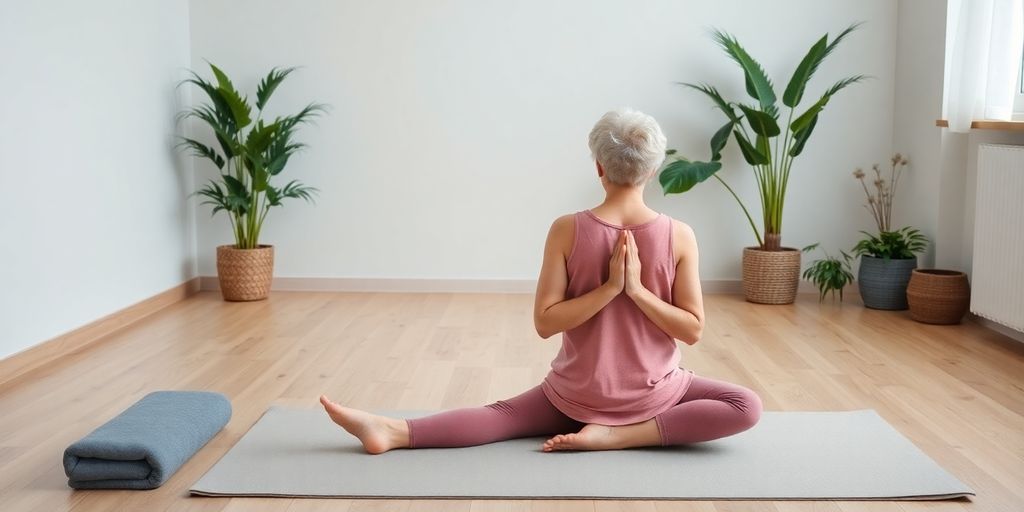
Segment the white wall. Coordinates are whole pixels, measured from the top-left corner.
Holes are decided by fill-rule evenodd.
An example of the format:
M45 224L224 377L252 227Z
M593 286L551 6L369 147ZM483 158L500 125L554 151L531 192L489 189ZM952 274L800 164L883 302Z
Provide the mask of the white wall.
M945 64L950 57L953 30L946 29L959 9L959 2L941 2L926 0L899 0L897 31L897 67L895 87L894 149L906 153L912 162L898 192L901 207L895 213L901 224L909 224L920 228L933 242L927 254L920 258L919 266L947 268L971 273L978 146L984 143L1024 144L1024 134L986 130L973 130L969 133L956 133L935 126L935 120L945 117L943 110L948 68Z
M627 104L659 118L672 146L696 158L707 158L709 137L724 121L703 96L672 84L676 81L709 81L735 100L747 101L740 71L712 42L704 29L714 26L730 30L765 65L780 94L806 49L825 32L836 33L852 21L868 21L818 70L806 97L812 98L838 78L859 72L876 78L843 91L828 106L807 149L794 165L783 229L785 245L800 246L817 241L832 252L852 246L860 230L872 226L852 170L887 160L892 151L897 3L886 0L862 1L687 2L491 1L309 1L286 8L270 0L250 1L243 10L229 0L203 0L191 3L192 65L199 70L207 59L222 67L249 92L271 66L305 65L278 90L275 107L284 113L312 100L330 103L334 110L316 126L303 128L303 138L312 147L292 161L284 176L298 178L322 190L317 206L292 203L268 216L262 241L277 246L277 277L349 277L533 279L539 269L546 230L555 216L596 205L603 197L585 141L590 127L606 110ZM740 210L720 184L709 182L682 196L663 196L656 181L645 192L651 206L692 224L702 247L702 279L738 279L741 248L755 241ZM197 218L199 272L213 276L215 245L231 242L227 219L201 207ZM756 210L753 178L733 145L726 154L724 175Z
M940 239L939 212L943 130L934 124L942 115L943 93L944 89L945 31L946 16L945 3L932 0L899 0L898 8L893 148L907 157L910 163L904 170L897 190L892 221L895 227L910 226L920 229L931 242L927 251L919 257L919 267L933 267L938 246L947 240Z
M3 50L5 74L0 83L0 181L3 185L0 220L0 359L175 286L195 275L193 222L194 208L183 199L192 188L172 151L175 112L187 102L173 87L189 63L188 6L185 0L155 2L62 0L56 2L0 2L0 46Z

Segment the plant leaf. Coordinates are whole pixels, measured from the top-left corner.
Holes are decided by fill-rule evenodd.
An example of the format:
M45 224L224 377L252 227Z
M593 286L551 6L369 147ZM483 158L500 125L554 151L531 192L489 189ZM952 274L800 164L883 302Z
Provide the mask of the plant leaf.
M775 105L776 99L772 83L759 63L753 59L731 34L715 29L713 33L713 38L732 59L740 65L745 75L745 83L748 94L759 101L763 111L773 114L773 110L777 112Z
M313 202L312 195L319 189L305 186L296 180L293 180L279 190L277 191L280 198L301 198L309 202Z
M744 113L748 123L756 134L767 137L773 137L779 135L780 129L774 118L768 114L751 108L742 104L737 105Z
M239 129L243 128L251 123L251 108L246 101L235 88L226 75L221 70L211 63L210 65L218 81L218 89L231 111L237 128Z
M769 158L753 146L739 130L734 130L735 137L740 146L741 151L748 164L756 166L757 165L764 165L769 163Z
M276 89L290 73L297 68L291 68L279 69L275 67L260 82L257 89L256 107L260 110L264 110L263 109Z
M783 94L783 104L789 107L794 107L799 104L807 84L809 80L820 63L823 59L827 48L827 33L813 45L797 67L786 88Z
M818 116L816 113L811 119L808 125L800 131L794 133L794 142L789 154L792 158L798 156L802 151L818 120Z
M677 82L681 85L694 89L703 93L713 100L718 108L723 111L730 120L734 123L739 123L739 118L733 109L730 103L724 99L715 87L704 83L700 84Z
M245 185L235 177L228 174L222 174L221 176L230 195L236 195L243 196L247 194L247 191Z
M711 139L710 143L711 149L711 161L718 161L721 157L721 152L727 143L732 130L735 125L735 123L731 120L717 130Z
M682 193L687 191L697 184L707 179L720 169L722 165L719 161L706 162L677 160L667 165L658 177L665 195L672 193Z
M191 138L181 138L183 139L179 146L185 146L191 148L194 156L204 157L212 161L217 167L219 169L223 168L225 161L213 148Z
M754 147L770 161L771 159L771 148L769 142L769 138L757 134Z
M211 83L205 80L193 71L190 70L192 78L184 80L182 83L191 83L201 88L207 95L213 104L213 107L206 107L209 117L224 125L226 129L232 133L236 131L234 124L234 120L229 106L219 89ZM197 109L193 109L192 114L194 115Z
M784 93L783 100L784 104L791 107L795 107L801 100L805 85L820 64L838 45L845 37L860 26L864 22L857 22L849 26L845 29L830 43L821 51L816 61L813 61L807 70L807 76L802 85L791 80ZM792 79L797 79L797 74L801 71L799 66ZM814 46L804 60L806 61L814 51ZM786 99L791 95L790 87L799 90L794 90L789 100ZM805 62L801 62L802 67ZM788 102L792 99L792 103ZM827 38L827 33L824 39Z
M802 131L811 124L812 120L815 120L820 112L831 97L825 94L806 111L795 119L791 124L790 128L794 133L798 133Z
M846 36L863 24L865 22L857 22L850 25L836 36L836 37L827 47L822 57L822 60L830 54Z
M254 128L250 130L245 143L246 149L249 154L259 154L266 151L278 130L279 124L275 122L268 125L264 125L263 121L259 121Z
M261 167L257 167L252 173L253 183L253 190L256 192L262 192L268 189L269 182L268 184L269 175L265 169Z
M834 94L846 87L850 85L862 81L868 77L864 75L856 75L842 79L828 88L818 101L796 119L790 124L791 130L795 133L800 131L810 124L812 119L818 115Z
M266 195L268 202L270 206L280 206L280 197L278 189L269 186L266 190Z

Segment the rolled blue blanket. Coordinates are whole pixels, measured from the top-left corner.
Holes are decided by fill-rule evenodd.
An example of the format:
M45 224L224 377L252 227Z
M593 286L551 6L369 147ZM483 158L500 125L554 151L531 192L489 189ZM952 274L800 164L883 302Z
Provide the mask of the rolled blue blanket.
M157 391L148 394L123 412L67 448L64 453L63 463L69 486L80 489L152 489L160 486L219 431L226 425L231 415L231 402L221 393L198 391Z

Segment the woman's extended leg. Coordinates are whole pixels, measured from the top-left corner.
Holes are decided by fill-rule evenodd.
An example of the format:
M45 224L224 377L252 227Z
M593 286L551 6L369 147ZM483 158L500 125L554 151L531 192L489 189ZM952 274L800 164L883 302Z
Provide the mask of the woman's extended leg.
M750 389L736 384L695 375L690 386L678 404L654 418L658 427L662 446L700 442L723 438L746 430L754 426L760 418L763 407L760 397Z
M380 453L395 448L458 447L479 445L509 439L576 431L586 425L565 415L551 404L538 385L518 395L485 406L454 409L427 416L409 419L389 418L341 406L322 397L325 408L333 420L362 441L366 450L371 453Z

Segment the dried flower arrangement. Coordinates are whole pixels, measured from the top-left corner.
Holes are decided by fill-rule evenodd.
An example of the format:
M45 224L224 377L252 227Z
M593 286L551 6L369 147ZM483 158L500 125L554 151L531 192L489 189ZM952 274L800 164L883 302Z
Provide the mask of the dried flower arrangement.
M860 182L868 200L865 206L871 213L876 223L878 236L861 231L867 237L857 243L853 249L854 253L859 256L867 255L878 258L891 259L889 258L904 259L913 258L927 247L928 239L916 229L905 227L893 231L891 221L894 196L902 173L909 161L899 153L895 153L890 160L891 165L888 180L877 163L872 166L875 176L873 183L875 193L870 192L865 182L866 173L859 167L853 172L853 176Z

